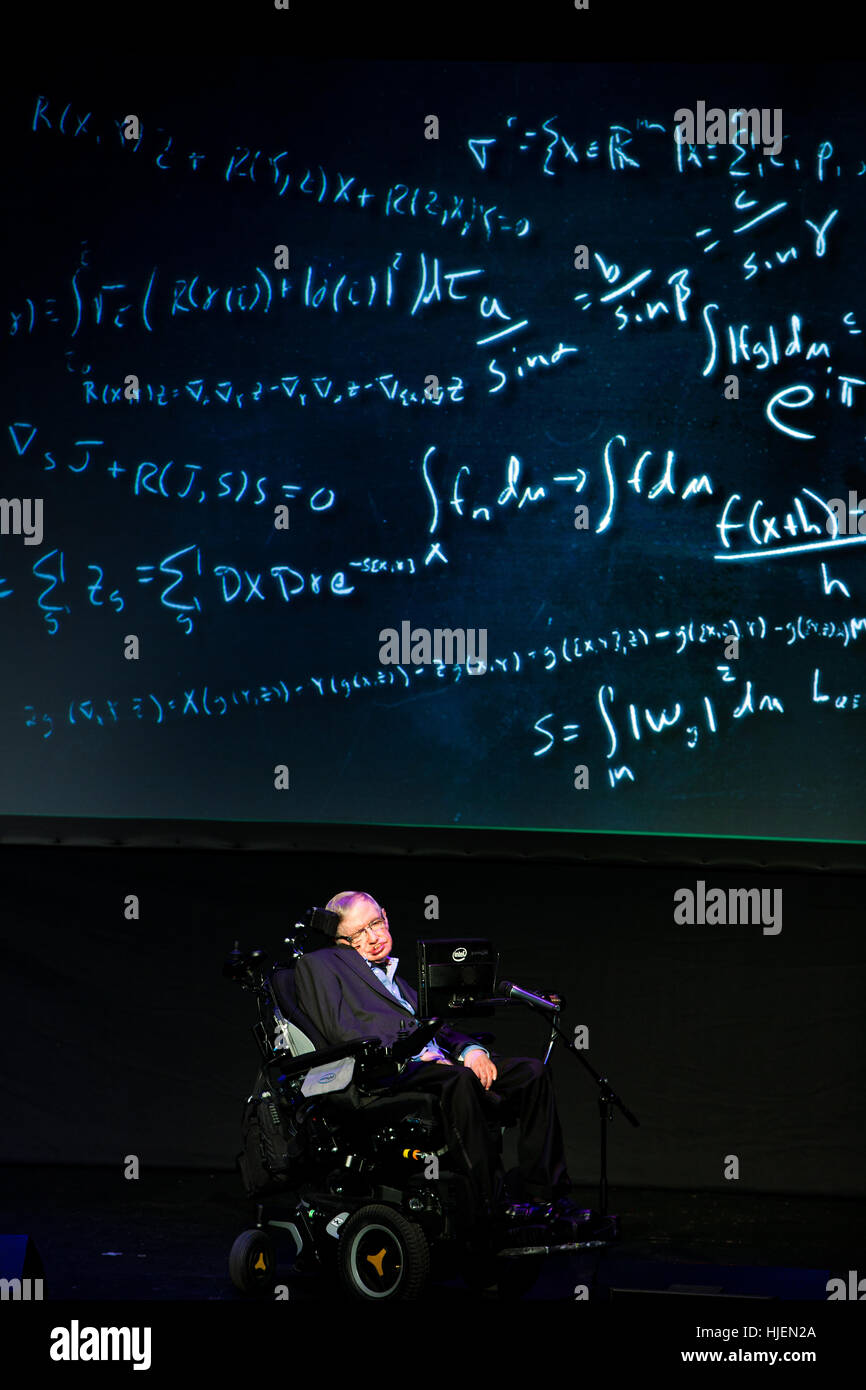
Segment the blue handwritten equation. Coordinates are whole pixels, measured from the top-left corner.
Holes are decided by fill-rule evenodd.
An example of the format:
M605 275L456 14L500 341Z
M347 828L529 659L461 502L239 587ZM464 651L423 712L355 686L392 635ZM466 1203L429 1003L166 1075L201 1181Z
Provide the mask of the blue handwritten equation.
M840 87L805 111L792 73L746 65L696 71L571 68L433 66L384 65L321 91L299 63L239 60L236 104L209 106L208 79L155 82L145 98L120 98L95 71L66 90L23 71L14 83L9 185L21 211L3 301L8 370L1 430L5 498L43 498L44 542L26 550L0 508L0 631L15 654L0 703L0 747L22 788L28 747L48 770L56 748L100 791L100 767L149 755L146 813L129 792L129 814L167 815L183 789L185 815L330 818L324 788L336 767L350 796L374 782L372 815L392 822L739 833L866 838L866 810L856 808L853 770L863 749L866 501L866 364L861 341L866 311L866 106ZM251 789L200 790L195 759L228 728L246 768L248 750L286 739L305 807L273 810ZM456 664L380 666L378 633L408 619L424 627L486 628L491 658L479 676ZM743 107L779 108L785 118L775 154L756 136L723 145L676 140L674 112L699 100L730 105L734 86ZM142 638L137 664L117 656L127 633ZM298 99L275 117L288 82ZM577 765L590 769L586 792L573 779ZM855 499L846 527L839 499Z

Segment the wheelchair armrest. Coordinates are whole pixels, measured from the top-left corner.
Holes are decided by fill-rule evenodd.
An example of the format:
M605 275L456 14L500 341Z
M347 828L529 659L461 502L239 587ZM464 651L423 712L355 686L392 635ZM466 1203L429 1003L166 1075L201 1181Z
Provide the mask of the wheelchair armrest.
M267 1062L267 1069L278 1065L281 1077L288 1078L307 1071L312 1067L341 1059L348 1056L367 1061L377 1061L384 1058L385 1052L380 1040L372 1036L337 1045L292 1057L285 1053L278 1054Z

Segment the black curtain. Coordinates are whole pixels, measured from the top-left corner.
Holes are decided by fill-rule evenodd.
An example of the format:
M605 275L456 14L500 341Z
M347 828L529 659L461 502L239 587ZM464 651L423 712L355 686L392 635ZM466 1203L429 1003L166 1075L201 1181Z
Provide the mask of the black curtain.
M4 845L0 850L4 894L0 1011L3 1023L1 1162L115 1165L132 1153L144 1164L231 1169L238 1146L241 1108L257 1072L254 999L221 977L222 961L235 940L279 956L283 933L305 908L348 888L368 890L389 912L401 973L414 982L418 937L490 936L501 953L501 974L530 989L557 990L567 998L563 1027L589 1027L589 1059L612 1083L641 1122L635 1130L617 1114L610 1131L609 1172L613 1184L723 1190L727 1155L739 1158L739 1191L862 1194L864 1078L862 874L760 868L544 863L503 859L300 853ZM782 889L781 931L771 935L760 925L676 925L674 893L700 881L710 888ZM599 1161L596 1089L584 1069L557 1047L552 1063L573 1181L595 1182ZM543 1055L548 1033L542 1019L516 1008L477 1025L494 1032L503 1053ZM123 905L128 894L139 895L140 918L127 921ZM424 917L431 897L438 901L438 918Z

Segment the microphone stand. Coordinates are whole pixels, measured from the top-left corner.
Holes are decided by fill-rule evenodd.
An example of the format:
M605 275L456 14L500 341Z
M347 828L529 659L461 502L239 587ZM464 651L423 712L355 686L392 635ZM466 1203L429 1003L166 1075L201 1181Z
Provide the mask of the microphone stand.
M546 1066L557 1038L561 1039L568 1051L573 1054L593 1078L599 1090L598 1105L600 1121L600 1184L599 1189L600 1215L606 1218L608 1214L607 1137L607 1125L613 1118L613 1109L615 1105L633 1127L639 1127L639 1121L613 1089L607 1078L600 1075L568 1036L558 1027L555 1016L551 1021L551 1036L544 1062ZM526 997L522 993L511 996L474 1002L487 1005L511 1005L520 1002L544 1017L550 1010ZM554 994L549 997L556 1016L564 1005L562 999Z

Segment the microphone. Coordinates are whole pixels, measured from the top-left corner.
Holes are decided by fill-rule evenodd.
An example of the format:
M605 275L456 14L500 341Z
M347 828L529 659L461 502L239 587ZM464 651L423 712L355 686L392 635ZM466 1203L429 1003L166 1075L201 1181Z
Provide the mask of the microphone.
M498 983L497 990L506 996L523 1001L545 1010L558 1013L562 1006L563 1001L559 996L555 996L556 1002L543 996L527 991L508 981L504 980Z

